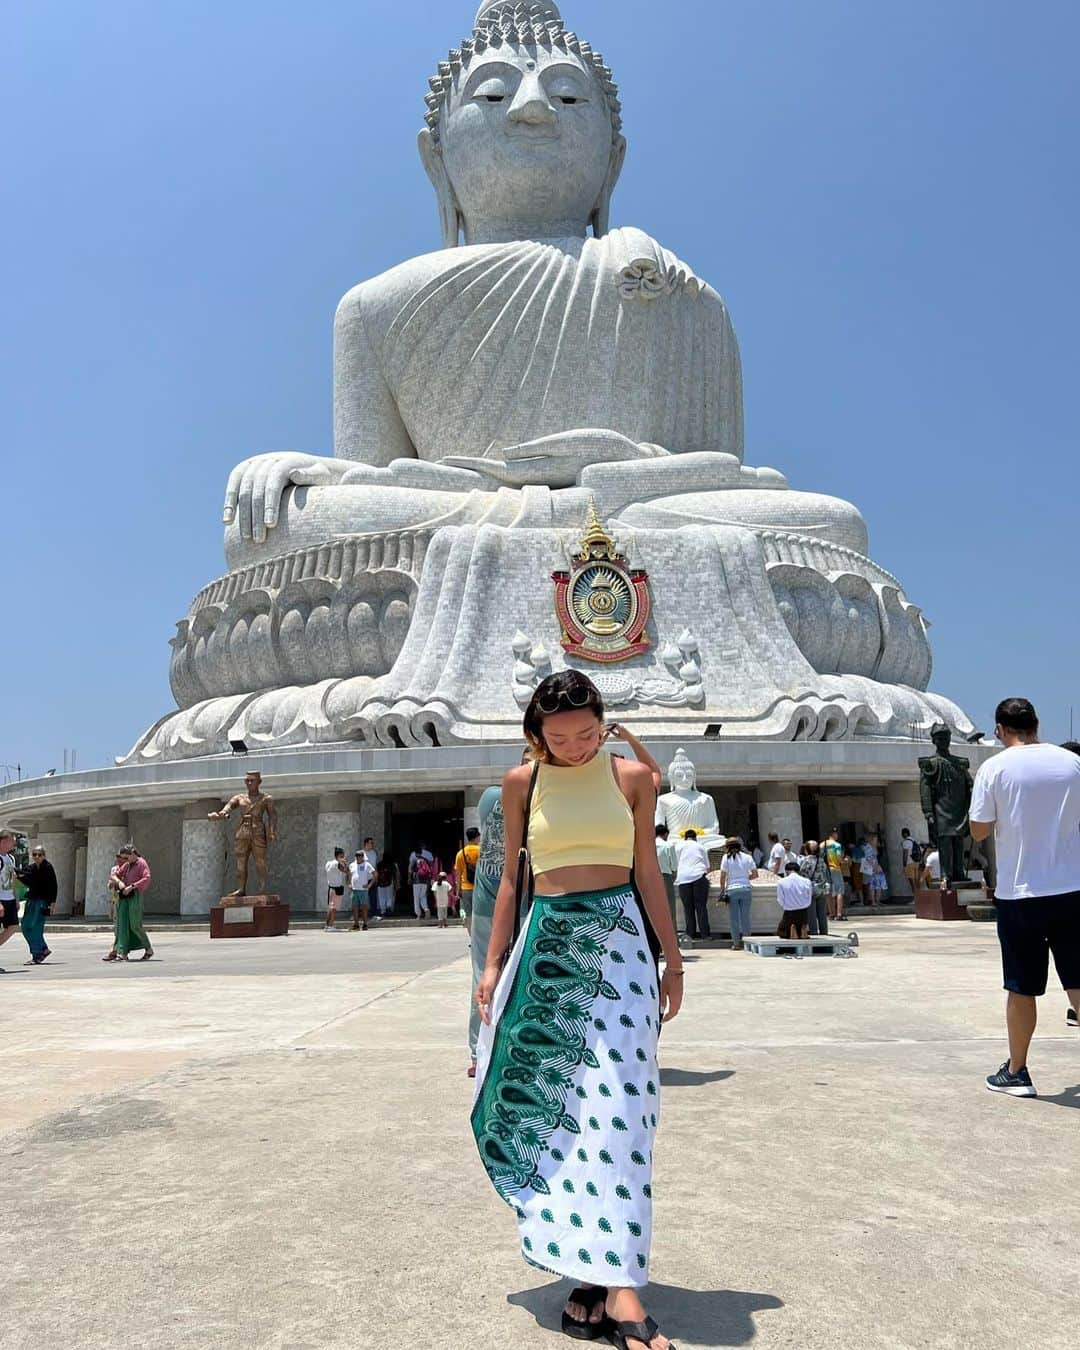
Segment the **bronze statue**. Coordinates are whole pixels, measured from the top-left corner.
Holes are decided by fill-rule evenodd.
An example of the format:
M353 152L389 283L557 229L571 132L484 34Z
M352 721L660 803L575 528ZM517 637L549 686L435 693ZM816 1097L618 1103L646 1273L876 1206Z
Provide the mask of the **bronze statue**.
M973 786L968 759L950 754L951 732L944 723L936 723L930 730L936 754L919 758L921 806L928 825L930 842L937 845L944 887L948 887L966 878L964 856L970 833L968 815Z
M238 897L247 895L247 885L249 860L253 858L259 885L258 894L267 894L267 850L276 840L277 816L272 798L261 791L261 774L254 772L245 775L245 792L234 795L220 811L209 813L208 819L214 820L227 819L233 810L239 810L242 816L234 838L234 847L239 887L229 896Z

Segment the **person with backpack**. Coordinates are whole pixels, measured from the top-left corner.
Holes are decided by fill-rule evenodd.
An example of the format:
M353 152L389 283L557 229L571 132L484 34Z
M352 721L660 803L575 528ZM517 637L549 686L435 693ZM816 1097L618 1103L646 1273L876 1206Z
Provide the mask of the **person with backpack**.
M918 841L913 838L908 828L902 828L901 833L901 843L903 854L903 869L912 891L912 897L915 898L919 887L924 851Z
M413 893L414 914L418 920L429 916L428 899L429 889L436 876L434 855L427 848L424 842L420 841L414 851L410 854L408 862L408 874Z
M798 864L800 874L811 882L812 894L808 918L810 935L828 935L828 903L831 891L831 885L828 865L821 854L818 841L811 839L804 842Z
M480 829L471 826L466 832L466 842L461 850L457 853L454 866L462 919L467 930L469 927L473 906L476 870L480 853Z
M379 860L376 867L376 886L379 916L384 917L392 914L396 900L396 895L400 882L399 869L389 854L384 854Z

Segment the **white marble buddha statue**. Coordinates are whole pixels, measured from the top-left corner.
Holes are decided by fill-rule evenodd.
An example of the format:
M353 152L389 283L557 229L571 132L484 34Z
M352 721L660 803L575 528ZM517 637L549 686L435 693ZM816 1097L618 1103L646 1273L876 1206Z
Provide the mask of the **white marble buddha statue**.
M626 152L616 88L599 54L564 27L556 5L542 0L498 0L482 5L473 34L440 65L432 85L419 151L438 198L444 246L351 289L338 306L334 347L334 457L288 452L258 455L239 464L229 479L225 508L227 561L231 570L346 535L442 524L579 525L590 496L605 517L662 528L698 521L786 528L864 552L867 534L857 509L831 497L789 491L780 472L743 466L742 386L738 345L723 299L675 256L639 229L609 229L609 208Z
M561 653L551 583L593 510L652 581L649 649L600 677L607 699L647 735L685 737L722 722L725 734L806 739L904 735L943 718L962 735L974 729L959 708L926 690L932 665L925 621L898 581L869 557L866 528L856 507L832 497L792 490L778 470L744 466L741 364L724 300L661 244L634 227L609 228L609 211L626 152L616 86L600 55L566 27L551 0L486 0L470 36L441 63L431 83L419 153L437 196L443 246L352 288L339 303L334 330L334 456L287 451L248 458L230 474L225 505L227 575L208 582L177 626L169 677L178 706L141 736L126 763L228 752L233 740L264 747L350 741L391 747L514 738L521 722L514 690ZM694 789L692 764L679 760L665 805L673 832L694 825L714 847L721 839L711 799ZM674 638L685 631L696 654L680 664Z
M708 850L722 847L726 838L721 831L714 798L696 787L696 768L684 750L679 748L672 760L668 770L669 791L659 796L656 809L656 824L664 824L676 840L690 828L696 832L698 842Z

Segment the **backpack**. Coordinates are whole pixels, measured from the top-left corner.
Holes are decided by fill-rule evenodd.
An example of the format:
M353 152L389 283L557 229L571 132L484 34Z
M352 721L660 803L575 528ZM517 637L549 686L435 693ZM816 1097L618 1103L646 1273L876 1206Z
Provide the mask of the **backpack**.
M910 856L911 862L916 863L922 862L925 856L923 846L918 842L912 839L912 846L910 852Z
M433 866L431 861L423 855L419 855L416 860L414 871L414 876L417 883L429 883L433 877Z
M463 852L464 854L466 879L470 885L474 883L476 871L476 861L470 859L467 847Z
M383 888L390 888L393 884L393 867L389 864L378 867L376 876L377 884Z

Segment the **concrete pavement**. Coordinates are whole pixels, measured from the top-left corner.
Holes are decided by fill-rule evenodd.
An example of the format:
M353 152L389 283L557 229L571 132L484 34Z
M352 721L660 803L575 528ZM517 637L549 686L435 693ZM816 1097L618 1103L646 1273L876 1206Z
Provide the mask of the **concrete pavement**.
M212 944L204 934L162 934L158 961L115 968L100 963L101 937L60 935L52 963L0 977L6 1035L0 1093L0 1198L7 1239L0 1341L5 1347L208 1347L212 1350L552 1346L565 1287L522 1265L511 1215L489 1189L472 1150L463 1046L469 964L461 930L297 934L286 939ZM1080 1206L1075 1179L1080 1155L1080 1037L1066 1029L1063 997L1048 995L1030 1067L1043 1098L1020 1102L986 1093L981 1078L1003 1059L1002 1000L993 929L889 917L855 921L862 940L859 960L767 960L715 949L687 954L687 1008L663 1033L663 1118L658 1139L652 1311L684 1350L752 1343L764 1347L1061 1347L1072 1344ZM19 939L2 952L10 970Z

